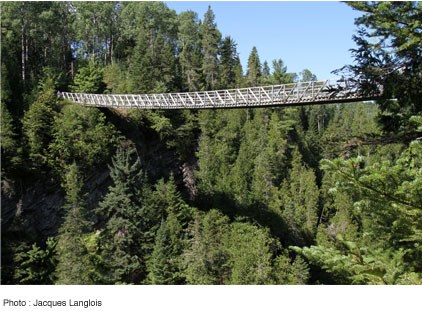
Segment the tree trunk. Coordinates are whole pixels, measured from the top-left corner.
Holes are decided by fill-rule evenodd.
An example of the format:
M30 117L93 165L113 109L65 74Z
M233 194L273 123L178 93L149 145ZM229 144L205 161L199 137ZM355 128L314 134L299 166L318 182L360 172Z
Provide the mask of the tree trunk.
M21 75L22 81L24 81L26 80L26 76L25 74L26 70L26 66L25 47L25 43L24 26L23 21L22 21L21 46Z

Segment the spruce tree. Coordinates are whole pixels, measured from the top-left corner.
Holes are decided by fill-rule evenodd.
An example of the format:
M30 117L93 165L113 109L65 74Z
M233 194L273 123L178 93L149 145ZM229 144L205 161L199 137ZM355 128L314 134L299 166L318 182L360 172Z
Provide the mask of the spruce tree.
M66 203L65 207L66 215L63 223L59 230L57 246L57 258L58 262L56 270L57 284L78 285L92 284L93 280L90 275L95 269L89 257L88 251L85 244L85 237L91 230L91 225L88 220L86 204L82 193L83 181L77 165L73 163L68 170L64 184L66 192Z
M164 285L177 284L177 267L174 263L174 260L176 260L176 254L174 254L170 230L164 220L158 230L156 235L154 248L150 257L147 264L148 276L148 280L151 284L160 285Z
M257 86L260 84L261 80L262 73L261 70L261 65L257 49L254 45L248 59L248 60L246 76L247 85L250 86Z
M221 46L220 69L220 78L219 87L226 89L235 88L237 80L236 73L236 69L240 62L236 47L237 45L233 39L229 35L223 39Z
M146 221L142 219L143 206L141 201L143 188L142 173L140 169L140 163L138 158L132 159L136 154L136 150L132 149L127 150L120 147L117 151L112 161L114 165L109 167L113 184L100 204L99 212L106 220L105 228L101 231L99 240L101 248L102 259L105 265L104 282L112 284L121 283L138 283L145 277L144 256L144 245L143 245L145 230L141 225Z
M70 91L77 93L102 93L105 88L103 81L103 68L99 64L97 59L90 59L85 66L81 66L78 71L74 78L73 83L70 87Z
M296 78L296 74L287 72L287 66L285 66L283 61L280 59L276 59L278 60L273 60L272 64L273 68L273 71L271 76L271 80L273 84L284 84L293 83Z
M422 64L420 54L420 48L422 40L420 23L422 7L421 2L375 2L366 1L347 4L362 14L354 21L359 30L353 38L357 46L352 52L356 64L338 70L344 75L350 79L349 83L353 83L366 94L376 94L380 92L380 85L383 89L385 99L377 101L380 111L378 119L384 131L393 134L399 132L405 135L413 131L411 125L410 118L416 115L420 116L422 112L421 80ZM398 101L390 101L391 97Z
M265 60L262 66L262 84L266 85L271 83L272 81L270 79L271 74L270 72L270 68L267 61Z
M185 282L183 274L182 255L183 251L187 244L185 232L192 217L193 210L184 202L176 188L173 176L165 184L162 179L157 183L156 188L153 194L155 204L163 209L163 213L167 214L167 218L161 222L161 225L156 234L154 247L151 256L147 261L148 279L147 281L153 284L182 284Z
M185 250L183 255L184 259L186 280L188 284L206 285L217 284L225 284L229 278L228 257L229 255L224 245L224 241L227 234L229 234L229 219L216 210L210 210L207 214L198 213L190 227L190 232L191 236L189 241L189 245Z
M111 147L115 140L115 129L113 125L107 122L104 114L98 108L89 108L78 105L65 105L60 113L54 120L52 132L53 138L49 146L50 159L49 164L55 168L60 173L74 162L81 167L83 173L94 166L102 165L107 160L111 153Z
M298 150L295 150L293 154L292 168L288 178L282 182L279 194L283 217L289 228L290 237L293 244L304 244L312 242L315 237L317 228L318 214L319 190L317 186L315 174L312 169L306 168L302 162L302 157Z
M210 5L204 16L204 19L202 23L200 32L201 36L201 42L203 58L202 67L202 72L204 79L204 83L203 90L211 90L216 89L218 84L219 66L219 58L218 60L220 42L221 40L221 34L216 25L215 20L215 16Z
M32 163L33 167L37 169L45 167L51 159L51 155L49 151L49 144L51 143L53 136L53 132L54 118L57 114L58 108L58 100L55 93L55 86L54 77L46 77L44 81L41 82L36 93L36 98L24 115L22 125L22 129L24 136L24 141L28 148L27 147L28 156Z
M14 280L14 284L31 285L49 285L54 284L55 279L55 275L54 271L57 263L55 254L57 242L54 238L49 237L46 242L44 248L40 247L37 243L33 243L30 247L24 243L22 243L14 249Z
M241 285L242 284L270 284L273 282L271 276L271 263L272 253L271 249L277 248L277 243L269 235L268 231L247 223L235 222L231 225L230 235L226 235L224 241L229 257L228 265L230 268L230 277L229 284Z
M191 11L186 11L178 15L179 24L178 31L178 36L179 62L181 67L182 79L182 90L191 91L200 91L202 71L202 57L200 34L200 29L197 14Z

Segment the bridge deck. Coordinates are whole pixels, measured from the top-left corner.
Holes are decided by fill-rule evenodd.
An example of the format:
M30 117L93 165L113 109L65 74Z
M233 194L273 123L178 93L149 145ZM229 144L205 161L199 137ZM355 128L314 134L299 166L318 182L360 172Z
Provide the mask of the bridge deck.
M212 91L194 92L150 94L90 94L62 92L60 96L75 103L88 106L119 108L154 109L211 109L257 107L276 106L291 106L349 102L368 100L377 98L381 96L382 90L378 94L368 95L364 95L355 88L347 85L347 83L343 82L330 83L329 80L321 81L303 82L287 84Z

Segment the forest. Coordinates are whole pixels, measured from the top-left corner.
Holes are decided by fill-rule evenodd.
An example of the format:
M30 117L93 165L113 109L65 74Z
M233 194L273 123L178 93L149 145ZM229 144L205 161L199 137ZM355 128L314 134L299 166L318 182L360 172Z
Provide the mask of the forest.
M280 284L422 284L422 2L353 2L343 4L362 13L356 20L355 49L350 50L355 62L337 70L339 75L347 78L364 92L383 86L384 98L374 102L249 109L205 110L154 110L87 108L56 97L58 91L105 94L134 94L210 90L317 80L309 68L293 74L282 59L261 60L256 46L250 51L246 69L242 68L235 38L221 35L211 6L202 17L192 11L177 13L162 2L1 2L1 284Z

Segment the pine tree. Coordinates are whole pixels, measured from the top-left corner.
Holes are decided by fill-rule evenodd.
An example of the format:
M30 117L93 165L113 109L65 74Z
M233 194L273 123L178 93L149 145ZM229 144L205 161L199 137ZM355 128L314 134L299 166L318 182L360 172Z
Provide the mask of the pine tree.
M106 122L105 115L96 108L88 108L78 105L65 105L60 114L55 118L52 131L53 139L49 146L50 159L50 163L59 173L74 162L84 171L93 167L104 163L110 155L111 151L111 147L115 140L115 129L113 125Z
M183 255L186 268L185 270L186 280L188 284L206 285L217 284L224 284L228 281L229 275L229 271L227 263L229 254L224 246L225 237L229 231L229 219L216 210L212 210L204 215L197 214L190 228L191 236L188 248L186 248Z
M348 160L338 159L332 161L324 160L322 164L323 168L334 174L335 185L329 190L337 196L337 215L331 218L331 223L326 230L332 242L301 249L294 249L328 272L332 279L342 283L371 284L419 284L421 279L420 254L420 249L417 245L421 239L421 228L419 220L420 210L420 188L421 144L417 141L413 141L401 154L398 158L392 161L387 160L368 163L362 156ZM344 209L339 199L346 196L353 196L353 215L359 226L350 226L350 210ZM349 230L338 230L338 223L345 220Z
M132 2L124 5L121 15L122 23L122 39L124 46L124 50L129 54L126 58L127 62L128 81L127 81L129 93L152 93L169 92L175 89L177 83L178 77L176 70L176 49L177 25L175 12L169 9L164 3L158 2Z
M14 260L15 266L14 279L17 284L38 285L46 285L53 284L55 280L54 271L57 263L55 259L55 249L57 243L53 237L48 238L44 249L39 246L35 242L30 248L23 243L15 249Z
M103 92L105 88L103 81L103 68L99 65L98 60L94 59L90 59L86 65L79 68L77 73L74 78L73 83L70 87L70 91L78 93L94 93L94 94Z
M316 184L316 179L315 174L312 169L305 168L302 163L302 157L297 149L293 154L292 168L289 175L288 179L284 180L281 186L279 195L283 217L289 227L292 241L295 245L312 242L316 235L319 194L319 190Z
M272 284L271 271L272 271L271 264L272 253L271 249L277 247L275 240L271 239L268 232L248 223L234 222L231 226L230 234L226 236L225 244L229 255L228 265L230 268L230 277L229 284L234 284L238 285L245 284Z
M77 166L74 162L69 168L66 174L66 179L64 185L66 192L66 204L65 206L66 214L64 222L59 230L59 235L57 245L57 258L58 262L56 270L57 284L73 284L77 285L92 284L91 274L96 269L90 261L88 251L85 244L85 236L91 231L91 226L88 220L87 211L82 192L83 181Z
M219 73L220 71L220 88L235 88L237 83L236 70L240 63L240 60L237 51L237 45L233 39L229 35L223 39L221 46L220 68Z
M132 159L136 151L119 148L113 160L113 166L109 167L110 171L110 175L113 181L114 185L109 187L109 190L100 205L99 211L106 221L105 227L100 234L101 255L105 265L104 282L113 284L122 282L127 283L139 283L145 276L144 257L144 237L147 232L143 225L147 219L142 219L145 206L142 206L141 198L144 185L142 181L142 172L140 168L139 158L132 162Z
M177 284L177 267L174 263L175 258L177 254L174 254L171 236L171 233L166 223L167 222L162 222L160 227L157 232L154 248L150 258L149 259L147 264L148 274L148 279L151 284L160 285L164 285Z
M266 85L271 83L270 76L271 76L270 69L270 68L267 61L265 60L262 66L262 84Z
M204 78L204 83L203 90L212 90L217 88L218 81L219 67L219 61L218 57L219 53L219 49L221 38L221 34L216 25L215 20L215 16L210 5L204 16L204 19L201 28L200 32L201 36L201 42L203 58L202 67L202 74Z
M179 192L177 191L173 176L171 176L168 182L164 183L162 179L157 183L154 195L154 203L164 209L167 216L166 220L161 222L161 225L157 232L153 251L147 263L148 277L148 281L153 284L182 284L185 282L183 274L182 255L183 251L187 244L186 239L185 232L192 217L192 210L183 200Z
M16 131L15 125L11 115L7 109L6 105L2 102L0 107L1 127L1 154L2 164L1 168L2 172L10 172L14 168L21 164L22 158L20 145Z
M49 145L53 137L53 131L54 117L56 116L58 108L56 95L54 90L55 88L53 77L48 77L40 83L35 101L30 107L24 116L22 124L22 129L25 141L28 147L29 158L35 168L40 168L45 167L50 159Z
M182 90L192 91L196 91L200 90L202 70L202 57L200 34L200 28L197 14L191 11L186 11L178 15L179 24L178 33L179 62L181 67L182 75Z
M249 56L248 61L246 76L247 85L250 86L257 86L259 85L261 81L260 80L262 75L261 70L261 65L258 53L257 48L254 46Z
M354 83L364 92L368 94L379 93L379 86L382 85L385 99L377 101L380 109L379 121L384 131L392 133L412 131L410 118L415 115L421 115L422 111L421 97L421 80L422 64L420 56L420 48L422 40L420 33L420 23L422 4L418 2L371 2L365 1L357 3L348 3L351 7L362 12L361 16L356 19L355 23L359 28L358 34L353 38L357 46L352 52L355 59L355 65L344 66L340 71L347 76L352 76L350 82ZM389 101L393 97L398 101Z
M286 284L293 285L302 285L307 284L310 275L308 266L304 260L298 255L293 261L289 258L287 250L284 250L283 253L276 257L273 264L273 277L276 284L282 285Z
M273 84L284 84L293 83L296 78L296 74L287 72L287 66L285 66L283 61L280 59L276 59L278 60L273 60L272 64L273 68L273 71L271 76L271 80Z

